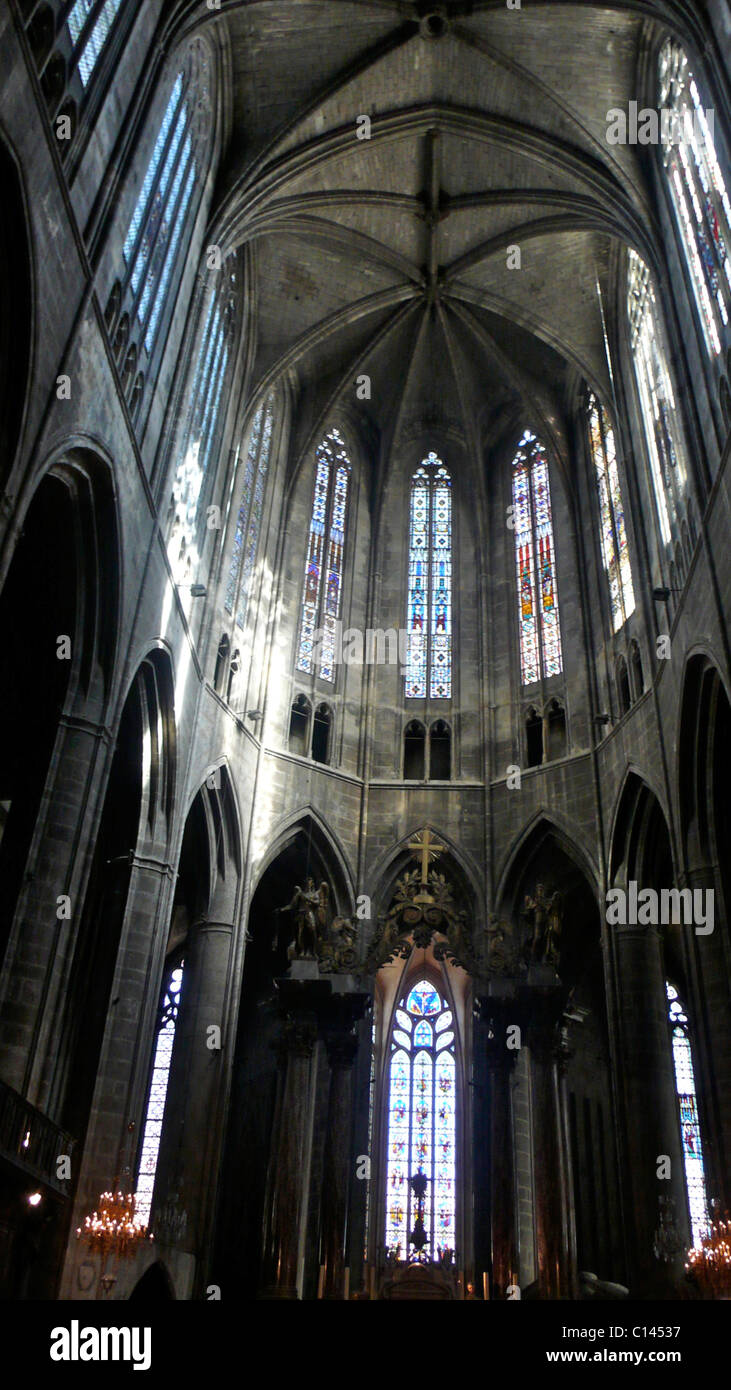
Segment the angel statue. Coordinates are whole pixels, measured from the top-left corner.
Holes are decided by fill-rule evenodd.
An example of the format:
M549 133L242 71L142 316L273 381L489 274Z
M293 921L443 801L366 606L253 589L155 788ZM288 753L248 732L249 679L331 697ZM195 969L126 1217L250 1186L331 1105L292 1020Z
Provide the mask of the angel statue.
M561 934L563 915L563 900L560 892L553 892L549 898L542 883L537 883L534 897L526 895L523 915L532 923L532 933L528 956L533 962L546 964L556 969L559 963Z
M557 891L552 894L549 905L546 928L544 954L543 959L549 965L558 970L560 956L561 936L563 921L563 896Z
M295 929L294 936L288 948L288 959L316 959L318 941L326 936L329 898L328 884L323 881L316 889L313 877L307 877L305 889L296 884L291 903L276 910L281 914L290 912L294 913Z

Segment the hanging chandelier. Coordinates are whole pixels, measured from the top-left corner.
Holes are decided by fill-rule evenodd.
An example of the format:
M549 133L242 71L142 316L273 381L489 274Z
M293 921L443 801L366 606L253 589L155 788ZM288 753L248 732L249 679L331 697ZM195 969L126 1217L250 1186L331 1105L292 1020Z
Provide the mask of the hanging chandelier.
M92 1252L101 1254L103 1258L112 1253L119 1258L132 1257L144 1240L152 1241L154 1237L148 1234L146 1224L134 1216L136 1201L134 1194L115 1191L102 1192L98 1202L98 1209L87 1215L82 1226L77 1229L77 1239L81 1239Z
M713 1299L731 1299L731 1221L717 1221L712 1223L701 1239L700 1245L689 1249L685 1268L705 1298Z

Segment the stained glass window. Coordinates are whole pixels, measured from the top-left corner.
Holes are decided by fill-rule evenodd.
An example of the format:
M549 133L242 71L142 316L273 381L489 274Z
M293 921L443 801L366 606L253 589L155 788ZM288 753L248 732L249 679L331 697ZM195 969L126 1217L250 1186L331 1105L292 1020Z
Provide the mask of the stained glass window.
M199 557L197 543L206 494L204 486L219 422L220 408L235 323L237 280L235 267L218 273L217 282L204 310L192 378L186 394L186 407L178 434L177 459L171 497L172 522L169 544L169 555L176 583L188 583L196 572Z
M685 489L685 470L680 432L672 383L664 349L664 341L654 288L648 267L634 251L630 251L628 273L628 309L632 350L651 467L651 475L661 535L664 545L671 541L671 523L677 524L678 502Z
M373 1125L376 1082L376 1023L374 1018L371 1027L371 1055L369 1077L368 1135L367 1140L367 1155L372 1154ZM370 1227L371 1187L370 1177L367 1177L366 1183L365 1221L364 1226L364 1259L368 1261L368 1243Z
M335 674L336 632L341 613L344 551L348 495L351 465L345 444L338 430L333 428L317 447L315 483L304 578L297 669L309 673L316 668L321 679L333 682Z
M84 88L88 84L121 5L121 0L105 0L100 8L98 0L75 0L66 21L71 39L76 51L73 60Z
M659 64L660 107L671 112L675 129L670 129L662 147L668 184L688 266L699 315L709 351L713 356L721 353L723 329L728 325L731 302L731 263L728 250L731 237L731 205L698 87L683 49L669 38L661 50Z
M147 1225L149 1220L160 1145L169 1077L183 977L184 964L182 960L169 972L160 1007L150 1087L142 1135L142 1142L136 1192L136 1216Z
M411 487L407 616L407 648L405 694L407 698L426 698L428 689L430 698L451 698L452 632L451 588L452 580L451 525L451 481L449 472L435 453L430 452L413 475Z
M225 607L230 614L235 611L237 626L244 628L260 531L266 480L269 465L274 417L274 395L272 392L255 413L248 437L241 495L226 586Z
M512 466L513 522L518 602L522 683L526 685L562 671L562 654L548 463L544 447L530 431L525 431Z
M590 447L595 468L600 512L600 530L603 562L609 586L614 632L618 631L635 609L635 603L620 484L618 472L614 431L606 414L595 396L590 393L588 401L588 423Z
M207 53L203 44L193 44L185 64L175 78L123 245L124 258L127 269L127 289L147 353L152 352L178 252L198 173L201 136L208 123L210 105L208 91L209 78Z
M704 1164L691 1048L690 1044L688 1019L675 987L667 982L668 1016L670 1024L676 1087L682 1142L687 1196L693 1243L697 1247L709 1224L709 1217Z
M423 978L401 999L392 1027L388 1080L388 1118L385 1245L402 1259L409 1257L409 1239L416 1216L416 1202L408 1180L419 1172L427 1178L423 1221L428 1240L424 1253L430 1259L438 1259L440 1250L454 1250L456 1227L456 1071L453 1015L437 989Z

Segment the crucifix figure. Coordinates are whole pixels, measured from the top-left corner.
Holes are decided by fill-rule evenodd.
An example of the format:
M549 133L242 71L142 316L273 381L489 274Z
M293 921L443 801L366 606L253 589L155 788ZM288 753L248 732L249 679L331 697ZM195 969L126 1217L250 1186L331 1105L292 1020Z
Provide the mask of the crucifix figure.
M435 859L438 854L444 852L447 847L432 838L430 829L427 825L423 831L418 832L413 842L409 843L408 847L413 853L413 857L421 860L421 885L426 888L428 881L428 864Z

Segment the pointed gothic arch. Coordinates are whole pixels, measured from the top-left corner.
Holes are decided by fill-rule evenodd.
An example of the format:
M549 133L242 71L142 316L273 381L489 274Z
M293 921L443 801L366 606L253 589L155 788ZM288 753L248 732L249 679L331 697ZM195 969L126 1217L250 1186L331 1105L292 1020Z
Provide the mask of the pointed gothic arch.
M87 449L71 448L45 471L28 502L0 595L0 636L10 678L3 683L0 705L4 743L0 798L6 805L5 831L0 849L0 923L0 954L7 944L29 853L43 826L42 806L47 818L54 810L45 794L58 770L68 740L61 716L70 712L95 721L107 715L115 668L119 598L119 544L116 509L111 472L105 461ZM18 741L15 731L29 720L35 735L28 745ZM29 648L34 652L33 662L28 661Z
M560 1179L555 1167L557 1159L542 1124L527 1117L540 1107L541 1035L527 1024L529 1059L516 1065L516 1104L531 1137L531 1156L517 1155L518 1182L532 1193L536 1211L535 1226L524 1211L519 1214L519 1227L526 1250L533 1250L540 1294L546 1298L554 1276L543 1252L543 1242L552 1238L541 1225L547 1185L569 1182L575 1223L574 1238L579 1269L608 1271L605 1276L618 1281L625 1279L625 1262L620 1233L619 1171L610 1139L615 1127L607 982L602 941L602 906L598 877L580 844L544 815L538 815L513 851L496 898L498 917L510 923L524 949L530 942L531 922L524 916L526 903L558 897L561 916L560 943L555 967L562 991L560 999L570 998L570 1013L581 1022L571 1028L571 1056L567 1060L565 1078L567 1173Z
M26 412L33 332L33 296L30 243L24 191L18 167L12 152L5 139L0 136L0 182L3 192L0 208L0 261L4 310L0 327L0 484L4 487L14 463Z
M677 773L682 855L687 866L693 868L717 862L723 874L731 844L731 821L729 817L725 772L731 729L731 702L715 661L708 654L697 652L689 657L685 670L679 720ZM728 907L731 903L731 884L724 879L724 895Z
M632 880L645 887L661 888L671 886L675 879L674 859L667 817L658 798L647 781L631 768L625 776L612 820L608 872L608 880L611 885L624 886Z
M288 949L292 934L292 918L279 912L292 900L296 885L304 887L309 879L328 882L332 914L350 915L354 908L353 881L345 856L332 831L318 814L309 808L294 813L273 830L271 842L255 873L246 925L246 952L244 960L232 1076L232 1098L229 1110L221 1188L221 1211L227 1214L219 1223L216 1239L217 1278L224 1279L245 1296L256 1296L263 1273L262 1225L270 1147L275 1124L278 1077L276 1044L281 1032L275 980L281 981L291 965Z
M107 1009L134 878L134 866L139 856L168 838L174 798L176 753L175 748L174 684L171 660L165 649L155 648L143 660L128 689L120 717L87 887L66 988L66 1013L55 1086L65 1122L72 1133L83 1134L87 1123L104 1031Z
M135 1168L138 1203L143 1219L150 1217L164 1246L185 1249L193 1230L196 1239L211 1246L214 1215L215 1174L220 1156L215 1146L199 1144L200 1135L210 1130L220 1101L225 1069L208 1065L211 1055L223 1050L231 1001L227 983L233 964L235 931L240 907L242 856L239 814L231 776L225 759L209 768L192 800L184 824L152 1042L147 1061L148 1072Z

